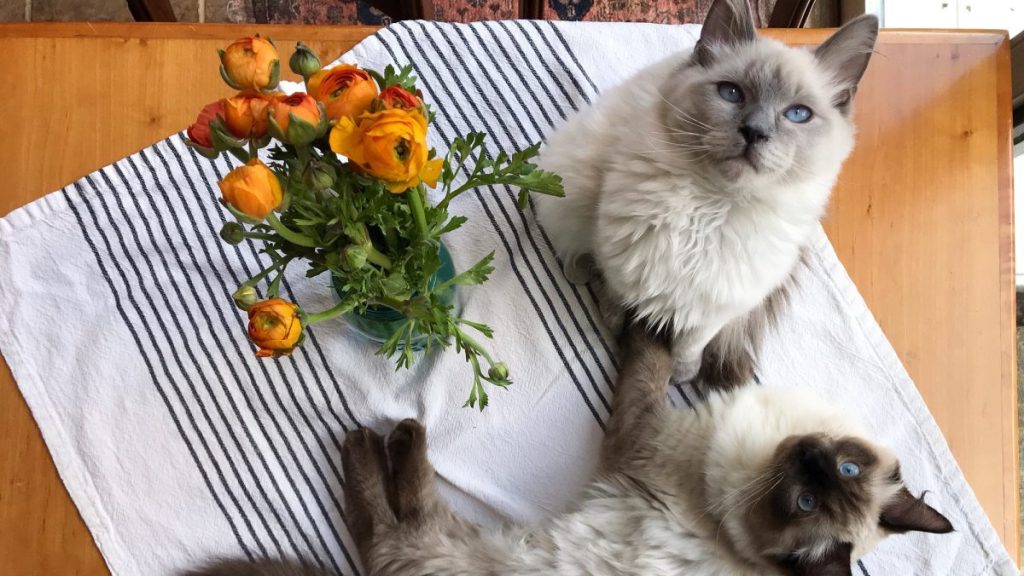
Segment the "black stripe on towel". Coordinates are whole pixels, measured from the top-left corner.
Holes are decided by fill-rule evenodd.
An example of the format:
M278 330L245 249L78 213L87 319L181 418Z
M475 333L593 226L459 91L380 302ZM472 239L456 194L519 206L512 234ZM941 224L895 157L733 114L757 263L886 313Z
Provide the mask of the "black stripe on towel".
M220 194L214 189L208 174L200 172L199 179L204 185L204 191L198 191L195 181L188 172L177 142L170 138L167 142L167 147L176 160L179 167L186 178L194 196L205 201L203 214L209 230L218 230L227 220L223 210L215 200ZM324 355L314 331L309 331L307 338L317 351L322 364L342 405L342 410L346 413L353 428L363 427L353 413L346 396ZM233 247L234 253L243 270L244 278L239 277L234 267L226 267L232 278L233 286L237 287L256 272L249 268L249 263L237 245ZM328 407L332 404L319 378L319 374L308 357L306 359ZM194 166L211 164L209 160L198 156L192 149L186 148L190 154L190 158ZM254 267L262 268L257 250L248 242L253 261L257 262ZM342 430L347 432L350 428L339 418L339 412L331 411ZM225 263L227 259L222 243L215 242ZM185 136L179 134L178 137L184 148ZM154 148L157 154L167 164L158 148ZM231 291L219 295L226 300ZM300 348L298 353L305 356L305 352ZM213 219L210 215L211 207L215 215ZM243 327L245 321L239 320ZM286 289L291 290L286 283Z
M324 522L331 532L331 541L337 543L348 565L355 571L355 563L342 539L333 515L328 512L321 498L316 497L318 485L327 496L340 518L344 520L344 512L335 490L319 462L326 461L332 472L331 477L339 489L345 485L337 465L338 454L329 450L320 438L325 432L335 442L338 435L335 427L328 425L318 411L318 420L325 426L321 429L313 425L296 394L293 386L280 384L291 381L298 381L306 391L306 395L315 411L316 406L298 366L294 361L289 364L256 360L264 372L265 378L263 383L276 403L278 409L271 409L262 393L258 396L278 430L299 474L302 478ZM199 197L207 211L212 210L221 220L225 216L216 201L217 195L213 193L211 182L218 180L222 177L215 164L207 160L194 157L197 166L206 166L206 172L200 170L199 180L207 186L206 193L200 193ZM288 440L275 414L284 414L298 445L307 457L308 465L304 466L295 451L294 443ZM247 278L254 273L249 267L246 257L236 248L236 254ZM306 439L312 435L320 449L319 458L315 457ZM289 411L279 391L285 389L295 408ZM218 297L227 302L231 288L221 279L225 291ZM267 366L275 365L279 378L275 380L267 372ZM237 284L242 281L231 266L225 266ZM307 470L310 465L319 480L319 485L311 480ZM319 541L328 550L332 549L318 532ZM296 411L306 426L300 427L294 416ZM290 377L285 367L290 365L295 375ZM313 518L302 500L306 517ZM243 357L252 357L254 353L250 350L243 353ZM168 144L173 153L179 154L172 142ZM243 334L244 322L240 321L239 334ZM282 462L284 473L288 474L287 464ZM259 262L254 248L251 256ZM216 244L222 249L219 240L213 239ZM261 268L262 263L253 266ZM302 354L301 347L297 354Z
M118 207L122 218L131 234L138 254L148 268L149 276L142 275L133 260L132 250L125 237L117 232L125 259L133 263L139 290L148 300L165 345L169 345L175 358L185 368L191 365L182 363L176 349L181 347L189 357L210 400L204 400L193 380L186 375L185 380L193 394L192 399L206 418L213 436L220 443L225 462L235 473L239 487L249 500L249 512L258 516L268 534L276 541L269 524L238 470L237 462L217 426L219 422L233 442L238 454L245 453L232 422L225 414L225 410L214 391L211 381L225 381L219 372L211 379L206 374L193 349L199 348L210 367L217 365L204 341L204 336L190 310L189 302L205 302L199 296L187 273L183 273L192 292L192 299L185 295L167 258L159 248L151 221L158 223L181 271L188 271L157 208L153 203L154 218L147 217L137 199L138 194L152 194L131 160L127 162L136 174L137 186L133 185L117 163L112 167L124 187L123 192L111 181L105 169L99 172L111 193L100 195L100 203L112 228L117 231L120 227L104 196L112 196ZM138 212L138 220L146 232L151 246L146 246L124 204L122 196L133 202L133 209ZM249 471L252 485L262 493L264 501L270 502L249 460L242 456L241 461ZM174 324L170 329L162 319L159 311L164 311ZM183 315L193 331L187 332L180 320ZM159 266L154 265L150 252L157 254L161 261ZM150 290L159 294L163 305L157 304ZM294 551L301 550L286 532ZM140 309L140 318L145 324L150 322ZM161 282L158 270L162 270L167 279ZM323 564L321 556L317 553L313 558ZM216 418L210 414L210 408L216 411ZM169 295L168 288L175 292ZM306 538L306 547L311 546ZM185 314L180 314L183 307Z
M547 304L554 321L579 364L583 368L585 375L598 399L603 405L606 411L610 411L610 404L588 366L586 360L576 344L576 338L567 327L556 305L539 276L527 252L510 211L519 211L515 204L515 193L506 185L505 189L507 202L503 202L501 198L495 198L497 204L516 239L517 247L523 261L535 282L536 288ZM424 58L433 71L439 85L447 92L451 104L456 107L457 116L445 119L454 124L455 118L465 119L469 117L466 112L458 103L459 99L451 91L443 80L430 58ZM391 27L388 31L394 35L399 44L408 53L402 39L394 30L405 29L417 52L422 55L427 55L417 39L418 35L413 32L409 26L398 24ZM487 117L474 102L477 98L470 96L459 76L450 72L452 78L478 118ZM440 53L440 49L429 34L423 34L431 44L436 53ZM475 79L472 80L481 100L487 98ZM485 121L483 127L493 135L501 133ZM561 301L571 315L573 310L562 296ZM528 235L528 223L523 219L524 234ZM585 335L576 322L577 334ZM590 348L592 358L598 359L591 346ZM548 278L554 283L554 278L548 269ZM507 133L509 127L499 119ZM610 384L610 379L606 377L606 382ZM572 374L571 367L567 366ZM524 289L529 289L524 284ZM467 126L467 130L472 128Z
M173 343L176 338L183 341L183 348L192 360L210 398L207 404L196 390L194 399L204 414L212 406L240 455L245 453L235 431L235 427L225 414L223 407L212 389L211 379L206 376L193 350L193 346L198 345L210 366L214 367L218 364L204 340L204 331L200 329L188 302L205 303L218 308L219 303L201 298L182 259L182 250L175 247L174 236L169 232L163 216L156 204L153 192L130 157L125 163L131 168L136 179L135 187L118 163L112 166L113 170L124 186L123 190L137 192L121 194L109 179L105 170L101 170L100 174L114 193L113 197L143 259L146 263L150 272L149 282L162 297L170 318L174 322L177 333L168 329L164 323L160 322L166 342ZM122 197L132 202L150 242L152 250L160 257L162 267L155 267L146 247L122 201ZM152 221L158 224L170 251L182 272L176 279L167 256L160 249ZM253 485L262 492L262 488L248 459L240 456L239 460L249 469ZM142 205L138 202L143 194L149 199L154 218L145 217ZM262 520L268 532L272 532L253 496L248 496L253 510ZM238 468L227 447L222 444L226 461L232 469ZM191 338L180 320L181 315L176 311L182 311L194 333ZM179 285L182 276L192 296L188 297ZM248 495L249 491L243 479L238 475L238 482L243 492ZM114 216L102 201L111 224L117 227ZM315 550L304 531L300 533L310 551ZM164 283L160 283L157 269L161 269L168 278ZM138 281L140 287L144 292L147 282L145 277L139 276ZM314 559L322 564L324 560L320 554L314 551ZM124 244L125 257L131 258L129 245ZM198 262L193 262L193 268L198 271L202 268ZM331 565L340 570L335 560L330 557ZM167 292L168 286L174 290L173 299ZM217 437L216 425L211 421L211 428ZM213 379L223 381L223 376L218 373ZM305 502L300 497L299 503L305 510ZM171 220L179 220L171 212ZM154 314L159 322L161 314ZM179 241L187 246L188 242L182 242L179 234ZM269 501L263 491L264 500ZM290 541L292 536L286 532ZM322 543L324 538L318 534Z
M554 348L564 365L574 384L599 426L604 429L604 421L586 392L559 344L551 328L548 318L539 305L532 290L530 290L522 272L516 264L515 254L505 232L499 224L484 194L480 193L473 195L481 205L490 220L495 231L504 246L509 259L510 267L518 279L540 320ZM391 56L394 62L400 65L406 62L411 63L420 78L424 78L422 67L416 64L414 60L407 57L403 59L398 57L393 46L386 40L385 35L391 29L385 29L377 32L376 37ZM439 125L438 134L449 148L455 136L454 129L450 132ZM395 36L397 47L404 52L408 52L399 38ZM428 64L436 75L436 69L430 60L426 59ZM424 83L423 87L429 89L428 83ZM442 83L437 83L443 87Z
M203 343L203 333L207 334L217 346L216 356L220 361L210 359L215 375L236 419L231 421L221 413L221 417L230 434L234 436L234 429L240 429L246 437L265 473L282 501L287 500L266 460L263 452L249 427L244 424L245 419L230 389L229 383L240 384L247 381L251 382L255 380L252 370L247 362L237 339L221 333L232 325L226 317L222 303L217 299L218 291L213 289L206 274L196 274L207 290L202 295L190 276L186 272L184 276L189 290L196 302L209 302L203 309L216 311L218 322L213 322L209 317L205 318L206 327L200 327L186 304L184 308L195 331L194 340ZM227 264L214 261L205 243L199 235L194 243L186 234L184 219L188 218L194 232L199 231L194 216L195 210L191 210L182 190L174 181L173 174L164 163L168 179L177 191L182 203L182 210L177 210L170 203L170 199L145 151L137 155L149 168L152 179L164 201L163 205L157 205L157 195L153 193L143 180L137 166L130 157L127 161L139 181L139 187L149 201L149 208L155 214L171 214L175 230L169 230L163 217L156 217L168 246L176 246L172 234L183 245L192 262L184 262L182 249L172 251L181 270L196 269L212 269L219 279L219 269ZM263 497L279 525L284 528L284 523L268 493L264 490L262 481L248 459L243 456L248 452L236 443L239 455L249 470L254 485L263 493ZM269 446L273 447L249 399L245 397L249 413L253 415ZM204 265L192 248L192 244L198 244L204 251L208 265ZM247 372L248 380L241 378L232 360L239 361ZM136 209L141 212L144 208L140 203L142 194L128 195L134 199ZM293 551L297 554L300 550L289 533L285 532ZM226 365L231 373L231 378L227 378L216 366ZM182 291L176 278L170 282L180 296ZM224 339L234 345L230 353L225 347ZM123 173L118 171L123 183L131 189ZM211 389L210 396L216 406L216 397ZM276 542L274 534L267 524L267 530ZM209 346L202 345L206 351L209 358ZM292 514L292 521L298 525L298 521ZM292 482L291 490L295 493L295 486ZM158 150L159 143L152 150ZM196 402L203 401L197 396Z
M546 23L580 72L579 75L583 77L589 85L594 94L598 94L598 89L590 76L583 67L556 24L551 21L547 21ZM576 80L576 75L571 72L568 72L573 81L580 93L586 97L586 93ZM549 47L561 63L560 50L555 49L548 43ZM528 22L532 25L543 35L541 25L535 21ZM544 42L548 42L546 36ZM589 97L586 101L590 102Z
M575 66L576 72L570 71L564 60L558 56L559 52L545 35L538 22L529 22L541 37L547 48L547 54L553 54L558 58L563 70L568 74L580 95L589 105L597 96L599 91L586 69L582 66L574 52L569 46L557 25L551 21L547 23ZM537 58L546 63L547 57L538 51L528 32L527 24L521 21L513 22L523 36L527 38ZM531 57L524 52L523 45L516 41L509 28L509 23L502 22L509 37L523 55L523 60L530 63ZM694 405L692 400L680 384L673 384L683 401L692 409ZM592 95L588 94L575 79L577 75L582 76L592 90ZM565 94L567 89L564 85L562 80L551 73L551 66L545 66L554 82L559 84ZM554 248L543 228L538 225L551 252L555 253ZM599 301L589 284L587 290L593 302ZM529 87L529 81L523 77L520 70L520 76L525 86ZM618 365L614 356L609 353L612 363L617 369ZM602 337L602 343L607 346ZM538 107L542 104L537 101ZM550 90L548 97L551 98Z
M202 415L210 434L216 442L224 456L223 461L231 471L238 488L248 502L248 508L255 508L257 501L247 484L235 460L230 458L230 445L216 423L225 424L227 435L238 449L241 445L239 439L227 422L221 403L215 401L208 404L201 400L200 384L211 398L215 398L210 379L202 369L200 360L175 308L175 303L187 302L173 282L161 283L159 269L170 279L172 269L164 259L162 266L154 264L150 252L161 254L151 228L149 220L141 215L136 219L149 234L150 246L146 246L141 238L138 225L119 226L111 203L115 203L124 223L132 223L122 200L123 193L111 182L105 170L97 172L105 181L107 193L100 193L100 187L91 175L85 179L97 193L92 199L85 198L85 206L101 211L109 228L113 229L123 256L119 257L113 248L107 254L115 262L121 258L129 263L135 276L122 275L126 290L135 291L144 297L149 308L135 310L146 329L158 337L153 347L158 351L165 345L170 351L170 355L181 374L181 379L191 393L189 397ZM141 271L137 257L133 257L133 249L122 229L127 229L135 246L134 253L140 256L147 272ZM265 531L270 533L269 523L261 513L258 518ZM207 364L212 365L212 359L205 347L200 347ZM168 285L176 288L176 294L168 296ZM94 223L99 230L102 225L97 215ZM192 330L192 338L199 338L198 330ZM133 188L125 180L125 192ZM283 553L279 542L275 541L279 553ZM189 361L184 360L179 350L183 351ZM116 163L113 167L124 177ZM195 366L195 376L188 370ZM189 323L194 326L194 320L189 316ZM240 511L248 523L250 518ZM210 406L217 412L211 415ZM231 490L227 482L224 489ZM175 324L169 327L168 320Z
M544 294L570 344L601 402L610 412L610 404L583 357L581 351L577 350L575 340L580 340L586 347L603 377L606 385L610 390L613 382L590 342L586 331L581 327L578 318L560 286L564 279L560 272L556 278L531 232L532 227L523 212L516 207L517 192L505 187L508 202L497 202L503 215L516 231L513 221L517 215L523 231L522 237L516 232L520 253L533 272L534 266L526 253L527 246L521 241L524 235L530 244L531 254L535 256L548 281L546 286L542 279L537 282L538 289ZM476 54L475 49L459 50L455 42L445 32L453 29L459 32L461 45L469 47L469 41L459 30L473 26L450 25L433 27L439 37L444 40L479 96L465 98L499 147L509 153L519 151L511 135L514 131L501 115L494 115L500 127L492 124L479 106L494 110L508 110L519 133L526 137L527 130L510 102L502 95L503 89L493 78L490 71L478 57L473 55L479 70L471 70L461 53ZM420 21L423 34L415 35L407 25L409 36L418 48L417 37L423 37L430 43L435 53L441 53L441 48L434 40L435 35ZM554 306L549 292L552 287L575 329L575 335L571 334ZM461 90L468 95L455 70L450 74ZM540 138L543 134L534 122L535 138ZM464 112L453 99L453 104L459 107L460 117L465 118ZM497 102L491 98L493 93L497 93L501 101ZM486 80L491 90L481 84ZM519 100L521 106L525 111L525 106Z
M243 553L251 559L255 556L240 533L238 526L225 505L192 442L183 423L187 421L192 432L213 466L218 485L226 494L238 512L249 533L262 555L267 556L267 550L256 536L250 521L241 512L242 508L234 494L228 489L223 473L204 436L200 432L193 414L180 389L175 383L163 354L157 347L157 341L149 327L143 323L150 344L161 366L163 377L175 394L184 414L184 419L179 416L153 365L153 354L143 343L135 324L128 316L122 298L93 238L87 227L82 213L65 188L62 193L75 218L83 237L92 251L99 269L110 290L120 317L132 336L139 354L147 368L153 385L164 403L173 422L189 452L212 497L231 529ZM92 223L104 245L108 256L112 253L111 242L100 226L95 212L86 200L87 193L77 182L74 186L91 217ZM111 258L111 262L122 283L128 288L127 277L115 258ZM131 290L125 290L126 299L139 315L140 308Z
M197 237L197 242L203 247L210 265L204 267L195 259L196 268L211 269L219 282L219 289L213 289L204 274L203 280L206 285L209 297L215 302L215 306L220 314L222 326L236 325L237 329L231 330L231 334L236 336L244 334L244 321L242 316L230 305L228 295L240 282L234 266L229 265L222 243L215 238L212 239L222 258L221 262L214 261L208 247L201 237ZM258 364L264 375L263 381L274 395L280 410L274 410L270 408L264 395L256 391L257 396L277 429L281 438L306 482L307 491L313 495L317 508L323 513L323 519L332 533L327 541L339 543L347 563L355 571L355 564L345 546L341 542L339 535L331 516L327 513L321 498L316 497L315 487L303 470L301 461L297 458L276 415L283 413L287 418L290 412L276 393L277 387L267 370L269 362L254 360ZM215 200L216 196L208 189L203 192L198 190L192 177L186 170L173 138L153 147L153 151L160 160L157 164L162 165L168 178L177 188L184 208L191 218L188 201L181 191L185 188L169 168L170 164L161 151L164 146L177 158L179 167L193 193L193 202L197 204L196 209L204 215L206 230L215 230L210 213L211 209L222 217L220 207ZM296 386L284 386L288 391L297 411L303 414L305 422L317 440L326 460L332 465L337 459L336 455L328 452L319 437L326 432L332 439L337 438L336 427L328 424L323 418L321 410L316 409L316 402L309 391L309 387L297 366L293 364L298 382L305 391L310 406L316 411L323 428L319 429L312 425L302 410L302 404L293 391ZM284 462L266 430L261 419L256 418L257 423L288 481L291 485L292 493L302 494L289 471L289 464ZM241 359L246 367L251 382L257 382L245 359L250 359L252 355L250 345L243 339L242 351L235 342L236 358ZM320 471L319 475L323 484L322 488L333 502L338 513L344 518L340 504L334 496L335 490ZM156 173L154 166L143 152L142 159L149 168L152 180L160 188L161 177ZM289 418L294 436L301 440L305 436L303 432L296 424L293 418ZM228 308L230 315L235 318L235 322L230 322L224 319L222 307ZM317 533L318 540L326 550L332 550L321 533ZM222 270L227 270L234 279L234 284L229 284L222 274ZM288 511L296 527L301 530L301 525L289 506ZM257 414L251 400L246 394L245 398L251 414ZM282 380L289 378L279 364L277 368ZM209 188L211 179L201 174L200 178ZM306 446L306 453L313 464L317 462ZM321 385L320 390L322 396L327 402L327 396ZM339 479L340 487L340 474L335 469L335 477ZM244 266L244 260L239 252L239 260ZM193 227L198 228L199 224L193 219ZM271 479L276 485L276 478L270 474ZM345 429L344 423L338 420L339 424ZM307 518L309 513L306 508ZM173 211L173 207L167 207ZM311 372L313 368L310 362Z
M523 70L514 66L503 66L478 30L487 28L481 25L447 27L439 30L452 30L459 35L461 41L468 47L469 39L461 32L468 29L475 37L478 45L490 60L490 66L480 58L476 50L468 50L493 89L490 93L484 92L484 98L493 108L496 104L489 94L496 94L504 107L512 113L517 126L529 141L542 140L547 134L536 115L538 110L547 118L546 106L537 96ZM599 369L604 377L609 390L614 388L614 381L610 376L605 364L590 344L590 335L596 338L603 348L607 361L617 368L614 354L604 335L603 326L595 321L591 308L597 309L596 300L584 301L577 285L567 281L562 273L562 267L555 257L553 246L544 230L532 219L528 220L524 210L516 210L535 253L545 270L553 286L570 314L571 319ZM494 75L498 69L504 71L503 79L513 95L520 110L533 131L528 137L527 131L520 120L520 115L509 102ZM573 296L590 328L589 332L581 327L576 314L571 313L574 309L567 301L562 289L563 284ZM519 151L522 147L505 131L506 149ZM534 238L534 234L539 234L549 250L550 255L541 250ZM520 93L523 87L532 99L533 107L527 106ZM442 33L451 47L455 49L450 36ZM501 47L507 61L511 61L506 50ZM493 45L501 45L493 35ZM547 128L553 127L553 123L549 120ZM530 197L530 207L535 205Z

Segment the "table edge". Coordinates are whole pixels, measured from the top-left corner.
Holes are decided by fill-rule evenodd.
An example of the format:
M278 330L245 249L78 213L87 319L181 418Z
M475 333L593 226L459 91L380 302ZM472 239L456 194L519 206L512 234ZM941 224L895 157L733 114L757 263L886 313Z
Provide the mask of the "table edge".
M78 22L32 22L28 23L0 23L0 38L113 38L192 39L229 37L257 32L291 37L300 32L309 41L335 39L338 33L369 36L382 28L377 26L355 25L325 25L230 23L186 23ZM973 43L996 44L1009 39L1008 32L1004 30L965 29L882 29L880 36L885 43ZM770 37L782 38L795 43L818 43L833 32L831 28L809 29L768 28L759 31Z

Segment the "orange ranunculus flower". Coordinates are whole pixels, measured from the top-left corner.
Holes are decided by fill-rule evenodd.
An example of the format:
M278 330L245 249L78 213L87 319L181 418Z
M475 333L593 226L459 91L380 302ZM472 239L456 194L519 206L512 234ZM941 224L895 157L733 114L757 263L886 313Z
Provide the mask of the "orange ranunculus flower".
M224 201L238 211L255 219L262 220L282 203L283 195L282 187L275 173L258 159L253 159L244 165L234 169L223 178L218 184L223 194Z
M356 118L368 109L378 93L377 85L367 72L351 65L343 64L328 70L321 70L310 76L307 85L309 94L325 105L328 117L332 120L337 120L343 117Z
M256 91L276 86L279 73L279 58L277 50L272 43L265 39L257 36L242 38L234 42L221 52L222 74L227 82L237 89Z
M266 357L286 355L290 354L298 343L302 335L302 322L298 315L298 306L284 300L275 298L254 303L247 309L249 319L248 330L249 339L260 349L255 354L259 357Z
M224 113L224 106L223 101L216 101L205 106L199 114L195 122L188 128L187 133L188 138L195 144L204 148L213 149L212 134L210 123L219 116L223 117Z
M307 94L303 93L297 93L275 102L271 110L271 115L286 143L301 145L307 144L323 133L327 125L321 126L321 111L317 101ZM296 126L292 127L292 118L299 122Z
M267 118L269 109L275 100L279 99L284 95L278 94L273 94L265 96L241 93L235 96L224 100L224 123L226 128L235 136L239 138L261 138L267 134Z
M408 109L412 110L421 108L422 103L419 97L400 86L396 85L392 85L381 92L378 98L382 108L387 109L395 108Z
M423 182L434 188L441 172L443 161L439 158L428 160L428 146L426 141L427 121L419 110L390 109L361 115L358 126L348 117L341 118L332 130L330 140L331 149L346 157L366 172L384 181L389 191L400 193Z

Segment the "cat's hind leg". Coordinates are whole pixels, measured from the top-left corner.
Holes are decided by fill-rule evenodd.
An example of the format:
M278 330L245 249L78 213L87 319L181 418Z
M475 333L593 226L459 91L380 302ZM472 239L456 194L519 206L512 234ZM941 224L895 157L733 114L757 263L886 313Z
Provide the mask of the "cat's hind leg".
M435 471L427 456L426 430L422 424L412 419L406 419L399 423L387 438L387 451L391 464L390 496L392 507L399 521L403 523L418 523L443 513L446 509L440 499L434 480Z
M372 430L364 428L348 433L342 447L342 464L346 483L345 490L346 521L351 535L359 550L364 564L371 564L371 554L375 538L396 525L397 521L389 502L388 495L390 491L386 452L383 439Z

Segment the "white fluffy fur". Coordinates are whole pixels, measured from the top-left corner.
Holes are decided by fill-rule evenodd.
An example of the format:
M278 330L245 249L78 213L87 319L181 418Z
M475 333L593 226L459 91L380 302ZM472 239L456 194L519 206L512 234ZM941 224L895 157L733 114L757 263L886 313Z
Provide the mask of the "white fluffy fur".
M541 155L540 166L564 176L566 198L538 197L538 217L574 279L580 273L570 269L580 256L592 254L615 301L636 308L639 315L660 322L672 322L678 334L686 334L684 346L676 355L692 362L712 337L729 321L750 311L789 277L807 240L823 214L834 181L853 144L853 123L829 103L838 87L812 53L765 39L719 50L719 63L708 69L691 64L691 52L681 53L643 70L637 76L603 95L594 106L574 117L552 135ZM798 155L794 147L778 150L763 159L762 171L705 159L670 139L681 127L666 124L665 114L684 118L682 125L698 131L680 108L687 93L704 90L704 85L766 62L773 62L803 90L803 102L814 109L815 119L800 128L817 131L813 148ZM707 136L708 145L727 147L736 143L713 141L721 136Z

